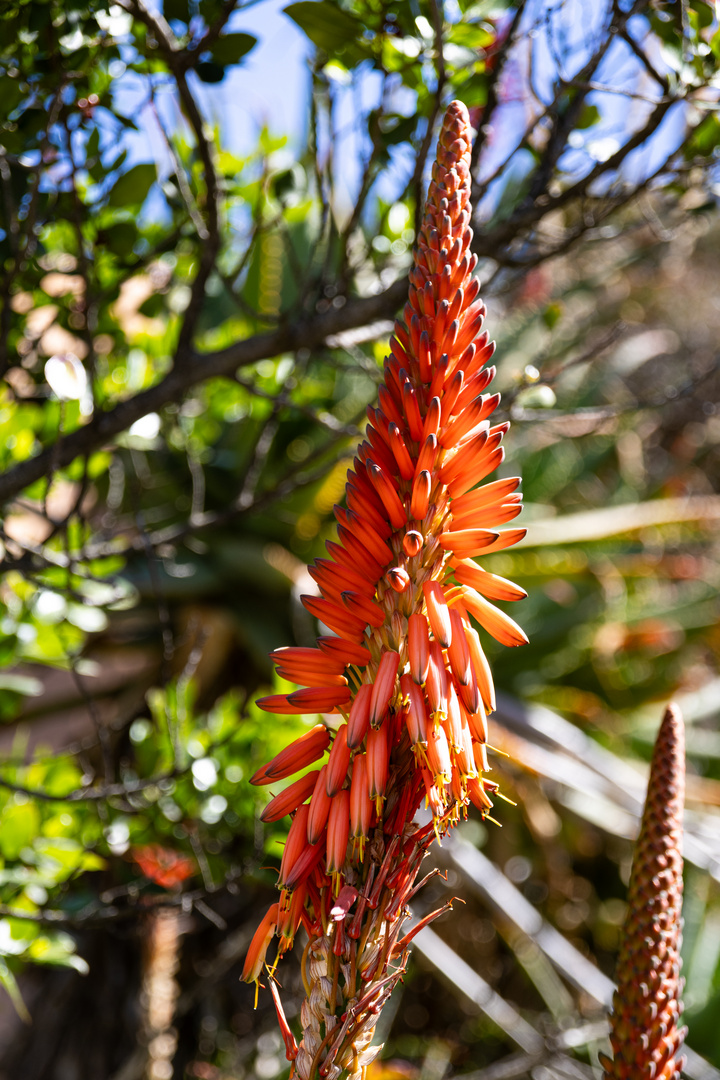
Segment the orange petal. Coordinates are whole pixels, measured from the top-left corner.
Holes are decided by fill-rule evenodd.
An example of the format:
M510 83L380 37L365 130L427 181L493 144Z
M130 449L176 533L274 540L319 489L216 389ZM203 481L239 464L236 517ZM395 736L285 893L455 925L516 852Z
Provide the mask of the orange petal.
M454 575L457 581L464 585L470 586L489 599L505 601L513 601L525 598L527 594L525 590L513 582L484 570L471 560L451 560Z
M521 481L521 477L513 477L494 481L473 490L453 500L452 506L453 514L464 515L473 511L482 509L492 504L505 501L509 495L515 492Z

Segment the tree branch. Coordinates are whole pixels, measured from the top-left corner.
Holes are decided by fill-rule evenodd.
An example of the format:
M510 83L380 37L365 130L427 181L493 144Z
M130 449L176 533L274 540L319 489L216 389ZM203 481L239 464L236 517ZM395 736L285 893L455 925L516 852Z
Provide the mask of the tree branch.
M27 459L0 476L0 502L5 501L53 470L65 467L81 454L91 453L130 427L135 421L173 401L178 401L188 389L210 378L232 375L236 369L301 348L313 348L320 345L330 336L394 314L406 296L407 284L403 277L382 293L374 296L352 300L339 309L332 308L305 321L299 319L275 330L259 334L216 352L200 354L188 348L183 364L177 365L156 385L118 404L107 412L97 413L90 423L53 443L34 457Z

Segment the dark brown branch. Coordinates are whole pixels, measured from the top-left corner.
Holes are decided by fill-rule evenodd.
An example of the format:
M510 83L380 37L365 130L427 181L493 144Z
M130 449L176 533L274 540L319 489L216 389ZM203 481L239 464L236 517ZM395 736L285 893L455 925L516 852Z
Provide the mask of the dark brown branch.
M193 66L197 59L202 53L210 50L222 31L236 7L238 0L225 0L220 15L193 47L184 51L180 62L185 70Z
M180 100L196 139L198 152L203 168L206 192L204 208L207 234L200 245L198 270L192 285L190 301L184 315L180 331L176 364L183 364L190 361L192 356L192 339L202 307L207 282L214 268L221 242L219 214L220 190L215 164L213 143L206 137L204 120L187 82L186 52L180 49L170 27L162 16L149 12L142 0L123 0L122 6L146 25L156 38L177 86ZM232 8L227 11L228 18Z
M574 200L584 196L593 182L603 175L608 175L619 169L629 154L648 140L658 128L675 101L671 99L660 103L651 113L645 125L633 134L622 147L605 162L598 162L594 168L577 182L555 196L542 193L530 205L526 202L507 220L476 238L475 250L482 255L489 255L497 260L500 248L518 237L520 231L533 225L545 215L566 205ZM643 188L641 183L632 194Z
M653 65L644 51L632 36L625 26L619 32L622 39L630 48L634 54L641 62L650 75L661 87L666 95L669 91L669 83L667 77L660 74Z
M427 120L427 126L420 149L417 156L412 176L406 190L413 195L415 201L414 218L414 230L417 237L420 230L423 206L423 173L434 135L435 122L442 106L442 97L446 81L446 71L442 33L443 29L443 19L442 0L433 0L431 8L435 38L435 60L437 85L430 114Z
M514 13L512 21L505 39L497 50L493 54L495 74L488 88L488 93L483 115L483 123L473 146L471 164L472 172L474 176L485 141L485 130L490 123L492 115L498 103L498 88L506 60L512 47L515 43L515 37L526 6L526 0L520 0ZM477 201L473 196L473 202Z

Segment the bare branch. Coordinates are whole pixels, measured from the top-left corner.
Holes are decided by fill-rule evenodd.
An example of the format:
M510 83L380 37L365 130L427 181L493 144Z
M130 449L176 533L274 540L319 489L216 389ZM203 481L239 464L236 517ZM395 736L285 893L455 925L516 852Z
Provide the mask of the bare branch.
M176 365L157 385L119 403L109 411L97 413L89 424L60 439L35 456L24 461L0 476L0 501L5 501L48 473L52 467L63 468L79 456L99 448L130 427L135 421L173 401L177 401L192 387L211 378L232 375L236 369L301 348L316 348L330 336L375 320L392 316L404 299L407 289L406 281L402 278L378 295L349 301L339 309L331 307L327 311L303 321L299 319L290 324L255 336L213 353L202 354L189 350L183 366Z

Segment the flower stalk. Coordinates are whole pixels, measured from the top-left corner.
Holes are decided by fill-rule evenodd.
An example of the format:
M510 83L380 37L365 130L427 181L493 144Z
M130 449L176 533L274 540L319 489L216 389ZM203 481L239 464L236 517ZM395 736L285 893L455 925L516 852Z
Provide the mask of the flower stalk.
M391 339L377 408L369 408L365 437L348 472L345 507L335 507L339 536L310 570L321 595L303 598L304 607L337 636L319 637L317 649L285 648L271 654L279 673L303 688L259 700L260 707L277 714L322 712L340 717L333 735L323 723L314 727L253 776L251 783L268 784L330 756L315 771L275 797L264 811L265 820L276 820L281 810L294 815L280 868L280 901L270 910L249 950L243 978L257 980L275 926L279 955L290 948L301 923L310 937L301 962L307 996L301 1008L301 1044L285 1042L300 1079L359 1077L380 1048L370 1046L380 1010L405 969L408 945L417 929L401 934L427 848L475 805L485 818L498 786L487 777L487 715L495 706L492 676L472 616L488 634L513 647L528 640L515 622L492 601L523 598L524 590L479 568L472 556L504 549L524 536L524 529L497 530L521 511L517 477L477 486L503 461L502 439L509 425L490 423L500 395L485 393L495 373L487 364L495 348L481 328L485 311L473 273L478 259L470 252L470 127L466 107L454 101L445 114L412 268L408 303ZM424 800L433 819L421 827L413 819Z
M614 1058L602 1057L605 1080L672 1080L680 1077L684 1059L677 1057L687 1029L679 1025L683 981L680 975L681 918L683 883L682 830L685 778L684 723L679 708L672 704L666 709L655 744L641 829L636 843L628 895L628 912L624 926L617 970L617 989L614 995L610 1037Z

